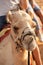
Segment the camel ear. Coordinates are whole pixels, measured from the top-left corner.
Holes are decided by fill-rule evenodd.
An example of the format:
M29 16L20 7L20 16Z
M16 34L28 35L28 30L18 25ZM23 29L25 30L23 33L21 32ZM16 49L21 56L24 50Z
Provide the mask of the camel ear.
M12 14L10 10L7 14L6 18L7 20L7 22L11 23L12 21Z

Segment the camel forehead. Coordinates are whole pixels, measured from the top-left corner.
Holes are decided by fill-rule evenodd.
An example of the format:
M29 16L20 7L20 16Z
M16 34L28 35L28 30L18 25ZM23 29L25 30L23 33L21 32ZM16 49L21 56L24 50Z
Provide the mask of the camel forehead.
M15 12L12 12L12 14L16 15L14 16L19 15L16 17L21 16L19 17L23 16L24 17L29 16L25 11L19 10Z
M25 12L20 10L21 11L17 11L13 13L12 18L13 16L13 21L12 22L13 26L18 26L20 28L27 27L27 23L29 27L29 23L28 23L31 19L29 15Z
M13 19L16 21L14 22L21 21L26 21L31 19L29 15L25 12L20 10L21 11L17 11L13 13Z

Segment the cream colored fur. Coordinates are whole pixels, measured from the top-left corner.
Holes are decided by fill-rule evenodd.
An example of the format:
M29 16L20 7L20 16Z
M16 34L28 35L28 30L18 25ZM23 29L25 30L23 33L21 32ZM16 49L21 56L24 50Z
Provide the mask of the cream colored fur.
M15 40L15 39L18 35L20 37L22 32L26 26L27 27L28 27L32 30L33 27L36 26L31 19L31 18L26 12L20 11L16 11L18 12L14 12L12 15L12 12L8 12L7 16L7 20L10 24L11 22L11 34L9 32L9 35L5 38L4 38L0 44L0 65L28 65L28 51L24 49L19 51L20 52L17 51L15 42L13 41L10 35L11 35L12 35L14 40ZM15 26L19 28L19 29L16 34L15 31L14 33L13 27L15 27Z

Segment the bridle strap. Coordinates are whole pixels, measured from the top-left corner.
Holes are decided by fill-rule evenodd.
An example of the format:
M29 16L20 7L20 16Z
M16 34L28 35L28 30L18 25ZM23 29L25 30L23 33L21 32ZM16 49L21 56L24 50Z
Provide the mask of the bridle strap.
M15 45L16 43L16 48L22 48L22 46L21 42L19 38L16 38L15 41L13 37L10 33L10 35L14 43ZM19 40L20 44L18 42Z

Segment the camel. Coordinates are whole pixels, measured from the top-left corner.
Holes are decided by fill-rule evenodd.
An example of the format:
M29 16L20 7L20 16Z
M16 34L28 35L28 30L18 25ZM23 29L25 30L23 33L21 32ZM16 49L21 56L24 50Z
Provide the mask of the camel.
M23 65L21 64L25 65L28 65L28 50L30 52L31 51L32 52L36 47L37 46L36 41L34 30L35 30L36 25L32 20L30 16L31 15L29 15L25 12L21 10L15 12L13 11L11 12L10 10L7 14L7 18L6 16L7 22L11 23L10 24L10 28L4 28L0 33L1 34L0 37L0 65ZM4 36L4 37L2 40L1 37L2 37ZM6 32L7 29L8 32ZM5 33L5 37L4 35ZM8 34L7 35L7 33L8 33Z

